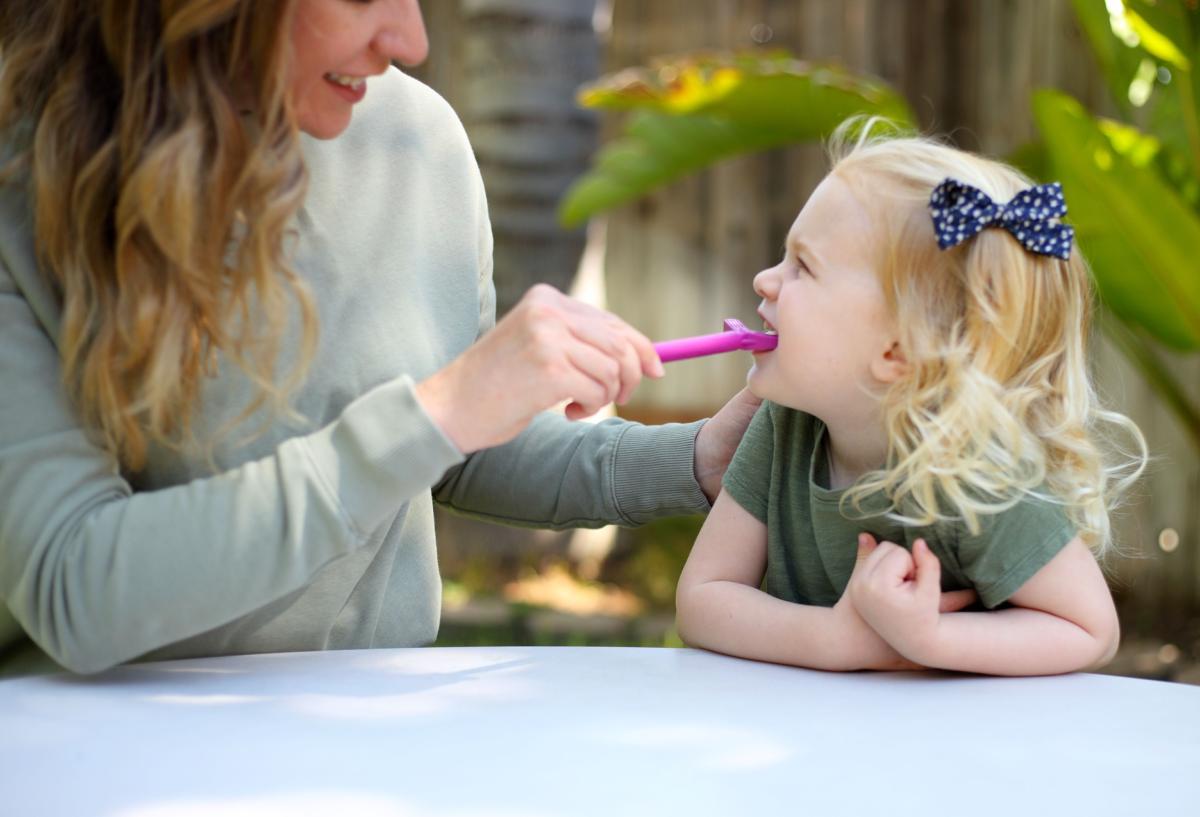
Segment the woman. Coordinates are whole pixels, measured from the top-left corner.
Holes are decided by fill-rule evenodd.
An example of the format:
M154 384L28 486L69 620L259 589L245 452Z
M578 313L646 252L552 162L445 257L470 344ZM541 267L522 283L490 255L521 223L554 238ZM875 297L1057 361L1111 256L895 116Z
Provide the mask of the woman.
M557 527L625 523L706 509L753 405L740 397L707 424L646 427L615 421L586 426L543 411L565 400L572 420L627 397L643 376L662 369L647 339L617 319L541 286L494 327L489 224L481 181L462 127L441 98L388 64L421 62L428 46L416 0L96 0L7 0L0 14L0 124L7 177L0 190L0 595L22 630L61 666L88 673L136 658L424 644L436 637L440 603L431 502L501 521Z

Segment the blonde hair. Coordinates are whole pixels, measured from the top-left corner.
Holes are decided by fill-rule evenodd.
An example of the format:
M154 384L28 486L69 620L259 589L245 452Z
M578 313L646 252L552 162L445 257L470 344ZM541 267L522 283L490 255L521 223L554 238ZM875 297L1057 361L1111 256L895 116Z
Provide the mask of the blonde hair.
M86 426L127 469L142 467L151 441L176 449L191 445L190 417L220 351L245 371L258 389L243 418L267 401L279 409L311 359L315 342L315 313L309 295L287 261L289 223L302 204L307 182L298 131L286 99L287 33L293 0L5 0L0 15L0 129L23 138L2 182L27 186L33 202L35 242L39 263L62 298L62 320L58 339L64 384ZM298 304L303 327L298 365L280 386L273 371L293 300Z
M948 251L938 249L928 205L932 190L948 176L982 190L997 202L1005 202L1034 182L1007 165L918 136L880 134L877 121L857 119L843 124L830 143L831 173L848 184L871 213L878 230L879 280L910 369L881 397L890 450L886 468L865 474L844 496L860 509L866 496L882 494L890 500L890 515L907 524L924 526L947 520L960 520L976 535L983 519L1031 496L1061 504L1080 537L1099 555L1112 545L1109 510L1145 467L1146 443L1133 421L1100 405L1088 369L1086 349L1093 301L1089 269L1076 246L1067 261L1028 252L1004 229L987 229ZM1123 432L1137 450L1130 452L1115 444L1109 431Z

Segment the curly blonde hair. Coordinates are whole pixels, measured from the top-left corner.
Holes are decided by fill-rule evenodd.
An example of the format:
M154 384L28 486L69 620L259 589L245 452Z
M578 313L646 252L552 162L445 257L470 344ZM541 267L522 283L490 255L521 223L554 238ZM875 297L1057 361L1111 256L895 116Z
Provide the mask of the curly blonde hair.
M280 409L313 355L316 316L310 296L287 261L290 223L302 204L307 182L298 133L286 95L290 0L5 0L0 13L0 130L17 140L15 160L6 168L3 183L25 185L33 203L35 244L42 268L61 296L62 318L58 340L64 384L85 425L128 470L143 466L151 441L177 449L191 444L189 419L220 351L242 368L259 390L243 418L267 401ZM298 365L280 383L273 373L281 336L296 303L304 326Z
M1093 302L1089 269L1077 246L1067 260L1029 253L1004 229L987 229L950 250L939 250L928 207L931 191L948 176L980 189L1001 203L1034 183L1012 167L922 137L882 132L874 120L851 120L838 129L830 143L831 173L849 185L879 227L879 280L909 366L908 373L888 388L881 399L890 448L886 468L865 474L843 497L861 509L865 497L882 494L890 500L890 515L906 524L923 526L946 520L962 520L973 534L981 530L981 518L1008 508L1030 495L1061 504L1083 540L1100 556L1112 545L1109 510L1143 470L1147 458L1144 438L1132 420L1101 407L1088 370L1087 347ZM1116 444L1122 433L1132 446Z

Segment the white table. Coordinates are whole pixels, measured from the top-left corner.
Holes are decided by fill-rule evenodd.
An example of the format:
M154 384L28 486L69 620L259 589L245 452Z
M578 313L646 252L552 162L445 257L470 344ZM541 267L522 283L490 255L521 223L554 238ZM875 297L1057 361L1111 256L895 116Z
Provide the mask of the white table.
M1098 675L1016 679L930 674L832 674L749 662L691 650L517 647L389 650L247 656L135 665L90 678L55 676L0 681L0 814L151 817L254 815L377 817L400 815L804 815L1007 815L1122 815L1200 815L1200 688Z

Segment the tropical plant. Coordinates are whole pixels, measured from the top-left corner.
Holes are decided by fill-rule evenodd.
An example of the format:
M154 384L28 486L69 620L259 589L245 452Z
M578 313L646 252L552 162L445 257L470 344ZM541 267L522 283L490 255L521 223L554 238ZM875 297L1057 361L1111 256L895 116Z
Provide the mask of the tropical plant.
M604 147L595 160L592 169L569 189L559 209L560 220L569 227L593 215L635 199L667 183L733 155L822 138L853 113L877 114L906 125L914 120L906 102L887 85L837 68L800 62L783 52L730 56L702 55L662 61L647 68L627 69L583 88L579 98L584 107L633 111L622 136Z
M1088 37L1124 121L1093 116L1067 94L1045 89L1034 94L1033 110L1042 139L1041 148L1024 155L1040 155L1045 171L1063 182L1080 244L1090 261L1101 297L1108 310L1101 322L1107 332L1158 391L1200 450L1200 406L1163 361L1162 346L1181 352L1200 351L1200 115L1200 95L1192 73L1200 55L1200 11L1196 0L1072 0L1076 15Z

